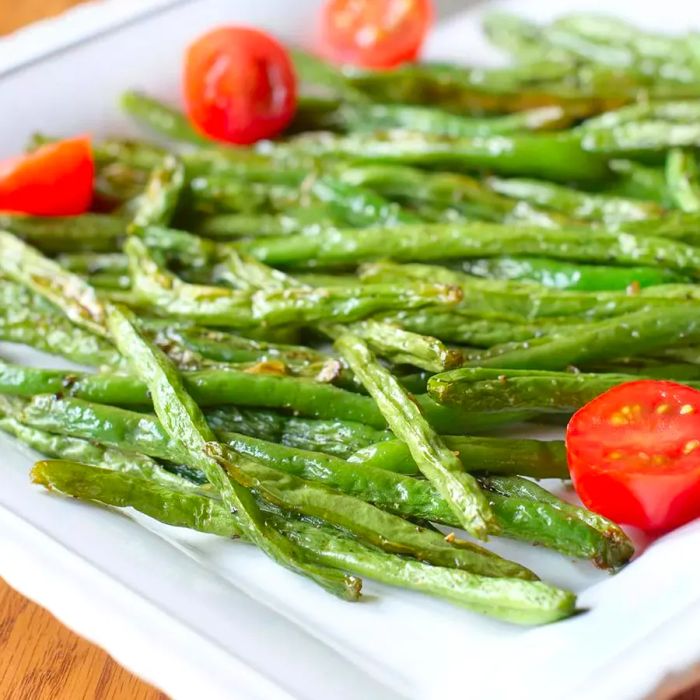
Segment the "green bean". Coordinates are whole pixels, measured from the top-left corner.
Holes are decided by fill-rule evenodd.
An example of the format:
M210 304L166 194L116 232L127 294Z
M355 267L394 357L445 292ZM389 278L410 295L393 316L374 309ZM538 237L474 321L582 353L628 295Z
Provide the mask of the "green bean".
M432 281L461 287L465 298L451 312L463 316L461 323L481 318L496 322L503 321L518 324L528 324L532 321L544 319L544 327L532 326L534 335L557 331L556 326L563 326L562 331L571 330L589 319L602 319L642 310L668 307L672 303L696 301L696 287L691 284L665 284L639 290L638 294L614 292L583 292L554 290L520 282L476 278L457 271L434 265L381 263L363 266L360 277L369 281L396 282L428 279ZM393 313L388 317L419 316L419 311ZM426 329L415 331L430 333L429 324Z
M328 91L335 97L353 103L367 101L366 96L359 90L353 87L351 83L342 73L330 63L297 48L292 48L290 52L298 78L303 83L322 88Z
M566 222L555 215L530 206L515 202L492 191L482 182L465 174L438 172L427 172L403 165L387 164L369 164L343 168L340 177L347 182L372 188L390 198L394 198L414 206L418 204L431 204L443 210L447 207L465 216L491 221L511 223L528 223L551 227L557 227Z
M392 556L360 543L317 521L311 523L283 518L273 512L267 516L291 541L328 565L375 578L382 582L417 590L520 624L536 624L559 619L574 613L575 597L571 594L534 581L528 585L516 579L490 579L458 570L436 567L413 560ZM204 495L157 488L151 483L121 473L64 461L38 463L31 474L35 482L75 497L116 506L130 506L166 523L229 537L237 536L240 531L235 517L219 502Z
M608 195L584 192L540 180L490 177L487 181L489 186L496 192L519 201L527 201L535 205L555 210L574 218L608 224L662 216L663 208L653 202L636 200Z
M290 410L302 416L324 420L339 420L357 422L379 429L386 428L386 421L370 397L309 379L268 374L257 374L231 369L208 369L181 373L186 386L200 406L219 406L231 404L241 407L257 407ZM151 401L146 384L135 376L120 374L89 374L71 371L26 367L0 362L0 393L27 397L43 393L57 393L102 403L124 406L149 406ZM450 409L439 405L426 395L418 395L414 398L437 432L448 434L488 431L505 424L527 419L532 415L521 411L496 417Z
M523 131L536 131L554 129L567 125L572 120L561 106L550 105L499 116L487 117L467 117L424 106L393 104L340 103L325 109L304 113L301 118L304 128L339 130L346 132L379 131L390 129L402 129L434 135L454 138L467 137L478 137L511 134Z
M639 379L638 375L608 373L604 374L523 370L473 368L463 368L435 375L429 382L430 395L441 403L489 411L524 409L542 412L557 412L572 413L603 392L622 383ZM700 383L690 381L684 383L700 387Z
M406 443L417 465L447 502L462 526L475 536L484 538L489 530L494 531L495 527L494 518L487 503L476 487L474 479L464 471L461 463L434 432L419 409L410 399L393 376L378 363L362 340L350 334L345 334L336 341L336 346L377 403L392 432Z
M449 449L456 453L464 468L469 472L479 471L510 475L517 474L539 479L546 478L568 479L568 466L563 442L519 439L455 436L443 435L442 438ZM348 461L374 467L387 469L411 475L417 474L418 470L405 443L396 439L389 439L363 448L348 457Z
M237 451L282 470L314 481L319 480L341 491L403 516L432 521L454 526L460 526L451 508L428 481L416 479L365 465L358 471L353 464L315 453L285 448L247 437L228 434L221 437ZM528 498L517 498L517 508L509 499L489 492L488 497L497 523L503 535L547 546L571 556L595 559L601 566L617 566L628 559L632 551L629 542L625 539L608 548L608 533L601 527L593 533L581 513L574 524L569 518L565 522L558 518L554 507L546 508L528 504ZM520 577L525 573L514 571L511 575Z
M216 262L219 248L214 242L194 235L182 230L156 226L147 226L143 228L137 227L133 232L134 234L124 246L127 251L127 260L131 261L128 255L128 247L131 239L136 239L148 248L153 249L151 255L155 254L175 263L180 267L187 269L205 269ZM225 246L220 246L225 250Z
M585 371L592 373L605 373L634 375L635 378L648 378L668 380L683 382L696 381L700 380L700 368L697 364L682 362L673 362L673 353L669 352L668 359L664 356L663 351L658 353L658 357L632 358L625 358L612 362L601 362L586 364ZM678 351L684 350L678 347Z
M216 266L214 277L217 283L222 282L235 288L249 291L291 289L304 286L283 272L267 266L247 254L239 253L234 249L230 249L224 254L220 263Z
M633 548L629 540L621 528L602 516L586 509L577 507L558 498L542 487L530 480L515 476L488 476L481 479L482 484L493 491L509 498L523 498L549 505L558 510L564 515L568 515L586 523L598 532L606 535L610 540L611 547L620 547L621 551L626 552L627 559L633 554Z
M634 161L621 159L614 159L609 161L609 167L616 175L616 179L606 185L605 191L609 193L644 200L654 201L664 206L670 206L674 205L667 190L666 181L663 170L638 163Z
M305 479L319 480L337 489L404 516L433 521L455 526L460 525L449 505L427 481L417 480L363 464L359 473L351 463L314 453L286 448L248 437L225 433L221 438L237 451L289 473L293 473ZM568 555L594 559L600 566L618 566L626 561L632 553L632 547L623 534L608 521L593 532L589 528L588 517L581 512L574 518L582 524L560 520L552 508L540 508L523 501L536 499L516 496L517 507L508 499L487 493L490 503L502 534L553 548Z
M133 286L139 306L177 318L208 325L230 328L247 329L260 323L269 326L327 321L348 322L358 320L379 311L400 308L414 308L436 303L452 304L458 300L460 294L456 290L442 286L430 285L417 285L401 288L389 285L365 285L352 288L333 287L326 289L299 288L256 292L252 294L220 287L187 284L162 268L141 241L133 237L124 246L130 260Z
M618 126L603 130L593 130L582 133L581 146L586 152L601 154L612 156L637 155L645 153L657 153L673 147L684 147L693 148L700 145L700 127L695 123L684 123L672 124L666 121L650 119L636 122L624 123Z
M152 459L144 455L95 444L87 440L43 431L22 423L15 418L7 417L0 417L0 429L18 439L28 446L48 457L101 465L110 470L116 470L143 479L156 482L167 487L188 488L190 484L181 477L169 471Z
M695 86L700 74L695 65L693 54L681 40L674 38L642 33L621 20L592 15L571 15L557 20L545 30L546 39L556 46L594 63L606 65L632 73L648 80L654 84L676 84Z
M146 379L155 410L165 430L190 456L195 466L203 470L208 480L221 496L225 506L237 513L242 533L276 561L292 570L309 577L330 592L347 600L358 599L361 582L353 577L335 573L323 565L311 560L269 525L250 492L244 487L229 478L223 468L206 452L206 445L214 436L198 406L185 390L175 368L164 355L141 337L135 327L135 320L130 313L111 306L107 315L107 324L117 346L141 377Z
M448 348L436 338L405 331L390 324L369 320L351 324L347 329L367 343L374 352L398 364L402 363L411 364L431 372L438 372L448 368L460 365L463 360L461 353L457 350ZM330 328L326 327L331 336L336 338L342 335L346 327L340 326Z
M388 560L386 556L351 541L339 541L331 537L327 530L306 525L302 533L290 533L291 527L284 524L284 531L297 543L323 553L326 562L347 566L351 570L387 583L425 592L429 592L477 611L519 624L539 624L556 620L574 614L575 600L574 594L534 581L480 577L463 571L430 566L413 560L395 557Z
M672 148L668 153L666 160L666 175L669 192L676 206L684 212L700 212L700 175L694 153Z
M329 205L343 225L358 228L377 224L394 225L400 223L416 223L422 221L419 217L401 208L397 203L389 201L372 190L350 183L346 180L341 180L325 176L312 181L310 192L320 201Z
M482 318L466 316L453 312L443 312L438 308L429 308L408 312L397 312L380 316L384 322L396 325L414 333L435 336L446 342L471 346L475 348L488 348L495 345L509 342L522 341L542 336L571 326L575 328L575 324L536 322L527 323L524 319L501 319L493 315ZM465 359L469 359L471 353L462 351Z
M62 459L54 461L41 461L36 463L31 472L32 482L78 498L117 507L129 507L165 523L232 538L241 536L237 522L220 502L210 498L205 494L168 487L148 479L137 473L113 470Z
M356 274L347 273L343 274L331 272L307 272L295 271L294 278L299 284L311 287L351 286L358 283L359 278Z
M338 420L324 420L295 417L262 410L238 409L233 406L228 406L221 408L210 409L205 412L208 424L218 433L234 432L260 438L298 449L320 452L343 458L349 457L359 450L393 438L389 431L370 427L362 423ZM415 472L415 467L408 467L411 473Z
M533 281L547 287L566 290L597 291L625 291L636 286L644 287L683 281L682 276L659 267L623 267L574 263L544 258L504 256L500 257L465 260L459 267L467 273L480 277L495 279Z
M110 343L101 337L74 325L52 304L23 286L3 280L0 284L0 339L7 341L26 344L43 351L59 355L76 362L88 365L105 365L116 369L122 364L119 354Z
M696 365L700 365L700 349L694 344L689 346L683 346L672 348L664 348L649 354L653 357L666 362L670 361L679 361L685 363L690 363Z
M513 227L483 222L464 224L419 224L388 228L383 227L323 232L313 236L296 235L239 242L240 249L271 265L292 266L332 266L357 264L387 257L397 261L429 261L475 257L496 257L504 254L544 256L562 260L610 263L635 266L653 266L661 264L674 271L696 275L700 274L700 254L694 247L659 237L643 237L597 230L583 232L577 229L555 230L526 226Z
M684 243L694 246L700 245L700 236L698 232L699 213L694 212L670 211L662 218L633 221L614 225L611 229L630 233L636 236L644 237L648 236L659 237Z
M145 320L143 325L159 345L164 346L170 342L175 343L210 360L228 363L263 362L270 360L277 360L292 365L321 365L335 361L332 355L304 346L275 343L256 340L223 331L186 324L182 325L166 320Z
M302 515L320 518L348 530L361 539L391 552L407 554L433 564L463 569L484 575L518 577L531 579L533 574L519 565L512 563L468 542L458 541L451 543L435 530L418 527L357 498L332 490L321 484L301 479L289 473L265 467L218 443L210 442L207 446L208 452L234 476L247 486L256 490L267 500L277 506Z
M332 227L335 223L327 205L311 205L296 209L290 209L278 214L241 214L237 213L223 214L217 214L198 218L193 223L195 230L202 236L218 240L226 240L245 237L278 236L293 233L312 233L321 229Z
M31 245L36 247L46 253L73 252L86 251L97 253L104 252L113 252L119 249L126 233L126 221L119 217L111 215L86 213L79 216L51 217L38 217L16 214L0 214L0 229L11 232Z
M197 457L192 455L181 441L168 434L162 423L151 414L144 414L99 404L93 404L73 398L58 398L53 395L35 395L20 413L18 419L34 428L52 433L60 433L108 445L120 449L129 449L156 458L164 459L177 463L186 463L199 469Z
M547 40L543 28L521 17L502 11L491 11L486 14L482 21L482 27L489 40L499 48L511 55L515 60L530 63L545 60L556 60L563 63L572 63L572 57L569 52L559 48L554 48Z
M131 140L111 138L92 143L93 154L99 167L108 164L118 163L129 168L147 173L152 169L158 166L169 152L164 148L155 144L137 140Z
M269 176L273 181L257 182L248 175L240 176L225 172L218 172L198 176L190 180L187 198L190 210L199 216L232 212L253 215L277 213L296 208L312 201L307 190L300 187L304 174L294 175L292 183L287 182L288 178L284 172L274 169Z
M262 174L249 175L243 180L213 176L197 178L192 184L196 208L217 211L238 210L261 216L271 211L278 213L278 222L288 227L290 218L294 221L300 218L302 230L308 229L309 224L317 226L319 221L327 226L331 224L354 227L361 227L382 222L388 225L398 222L408 223L420 221L420 218L401 208L398 204L386 200L377 193L327 175L316 177L304 172L279 172L270 181L252 182Z
M83 253L66 253L56 256L56 261L60 266L69 271L81 274L91 274L107 272L117 274L128 274L128 260L123 253L99 253L85 252Z
M438 137L420 133L397 130L375 134L356 133L344 136L335 136L328 134L295 137L289 144L290 150L318 156L348 158L360 162L374 162L429 166L443 166L465 170L488 170L506 175L523 175L558 181L594 181L607 178L606 160L592 151L595 144L600 151L600 146L588 135L584 137L585 149L574 139L567 135L541 133L463 138Z
M682 305L648 309L589 324L573 334L559 333L546 337L495 347L471 360L469 364L482 366L513 369L550 370L564 369L569 366L618 357L641 355L653 350L681 342L696 341L700 338L700 321L691 310L695 307Z
M349 76L353 84L377 101L410 104L429 104L454 113L479 115L498 113L508 113L550 105L560 106L575 119L600 113L620 106L634 99L639 85L628 81L624 84L618 78L616 83L601 80L593 89L585 85L562 85L562 79L571 76L571 65L557 60L547 60L534 67L530 64L498 69L468 68L431 64L407 64L391 70L357 72ZM613 84L617 90L610 90Z
M309 172L316 172L322 163L311 155L291 151L281 145L276 146L269 142L262 142L259 149L215 146L210 148L199 148L185 152L181 156L189 177L194 180L202 176L213 176L213 182L221 184L227 179L242 183L247 180L261 184L274 184L299 185Z
M182 141L199 145L211 145L212 141L195 130L185 116L180 112L155 99L136 91L128 91L122 94L120 103L122 108L134 119L151 129L156 133L177 141Z
M148 226L167 226L173 218L185 185L185 175L183 166L174 156L168 155L158 167L153 169L146 185L145 190L138 200L137 209L132 220L131 226L138 229Z
M76 275L62 269L58 264L44 256L38 251L11 234L0 231L0 271L15 281L25 285L63 310L66 316L74 323L95 334L105 335L104 324L104 309L93 288Z
M124 274L118 274L106 272L101 272L83 276L87 283L94 288L103 292L110 291L123 291L128 292L131 288L131 280L129 276Z
M353 323L350 327L352 332L366 340L374 351L396 363L412 364L430 371L440 371L450 366L456 366L462 359L459 352L448 349L437 339L404 331L394 326L376 321L362 321ZM226 277L231 284L256 289L292 289L306 287L296 279L245 255L241 255L230 249L221 265L228 273ZM322 332L336 338L344 332L344 326L324 324L319 327Z
M700 100L671 101L643 101L623 107L619 109L601 114L585 121L578 127L582 131L586 131L599 129L603 130L629 123L645 120L657 120L675 123L680 123L696 121L700 116Z

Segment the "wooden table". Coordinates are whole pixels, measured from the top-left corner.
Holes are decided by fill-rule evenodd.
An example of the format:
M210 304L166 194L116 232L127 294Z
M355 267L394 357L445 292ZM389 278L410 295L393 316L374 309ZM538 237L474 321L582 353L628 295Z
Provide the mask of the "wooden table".
M16 592L0 579L0 698L10 700L167 700L165 695L140 680L121 667L99 648L74 634L47 612ZM0 36L34 20L54 15L84 0L0 0ZM654 700L700 700L700 666L686 675L670 678L653 694ZM692 685L691 690L677 694Z
M167 700L166 696L143 682L121 667L103 651L74 634L51 615L16 592L0 579L0 699L9 700Z

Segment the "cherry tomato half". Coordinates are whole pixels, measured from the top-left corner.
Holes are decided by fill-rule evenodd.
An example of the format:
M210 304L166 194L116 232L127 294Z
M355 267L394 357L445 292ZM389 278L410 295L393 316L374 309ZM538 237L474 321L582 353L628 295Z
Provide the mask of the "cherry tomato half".
M89 138L78 137L44 145L32 152L0 162L0 211L40 215L77 215L85 212L89 207L92 199L94 175L94 163Z
M431 23L433 14L430 0L329 0L323 8L321 20L321 51L329 59L339 63L346 63L369 68L390 68L404 62L415 60Z
M203 35L188 48L185 59L183 76L184 96L188 114L195 127L205 135L219 140L243 145L274 136L284 129L294 115L296 104L296 80L291 60L286 51L275 39L258 30L241 27L222 27Z
M580 409L569 422L566 434L567 457L574 485L580 498L588 508L621 523L630 524L652 532L667 531L700 516L700 391L669 381L643 380L622 384L604 393Z

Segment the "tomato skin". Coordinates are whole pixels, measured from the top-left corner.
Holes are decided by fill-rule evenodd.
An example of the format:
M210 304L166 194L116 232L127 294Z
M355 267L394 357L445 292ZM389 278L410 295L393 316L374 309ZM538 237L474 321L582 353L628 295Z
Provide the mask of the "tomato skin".
M322 10L320 29L321 51L326 58L335 62L349 64L367 68L390 68L417 58L433 17L431 0L328 0Z
M700 471L691 475L647 475L639 474L625 478L590 470L574 479L576 491L586 507L616 522L633 525L647 532L661 534L678 527L700 516Z
M292 120L296 107L296 79L291 59L282 45L270 36L258 30L242 27L221 27L207 33L191 44L186 53L183 72L183 87L187 113L195 128L206 136L225 142L245 145L277 135Z
M566 436L567 456L574 486L583 503L590 509L615 521L635 526L658 535L700 517L700 391L674 382L650 380L641 380L620 385L601 395L580 409L568 423Z
M43 145L33 152L0 162L0 211L48 216L64 216L81 214L89 209L92 199L95 169L89 137L77 137Z

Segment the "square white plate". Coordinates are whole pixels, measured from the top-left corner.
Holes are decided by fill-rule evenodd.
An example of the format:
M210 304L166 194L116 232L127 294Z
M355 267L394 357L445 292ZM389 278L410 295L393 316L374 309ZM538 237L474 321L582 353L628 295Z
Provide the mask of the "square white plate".
M643 697L667 674L700 659L700 588L697 584L700 521L658 541L615 578L548 552L495 540L494 547L532 567L547 580L576 590L588 614L539 629L521 629L491 621L431 599L366 582L366 602L354 605L339 602L245 545L165 527L150 521L51 496L29 484L27 473L36 455L0 435L0 575L86 637L105 647L116 659L175 698L205 698L337 700L460 697L616 700ZM203 30L225 21L262 26L293 42L306 38L319 1L281 0L124 0L86 7L0 42L0 156L19 151L34 130L50 133L136 133L115 107L122 90L135 87L168 99L176 99L182 46ZM479 7L440 24L431 37L426 52L430 57L488 61L498 58L478 32ZM700 6L677 0L655 4L610 0L604 8L653 28L676 29L700 28ZM596 2L528 0L501 4L541 18L573 9L598 9ZM0 355L24 362L46 363L46 359L20 346L3 345Z

